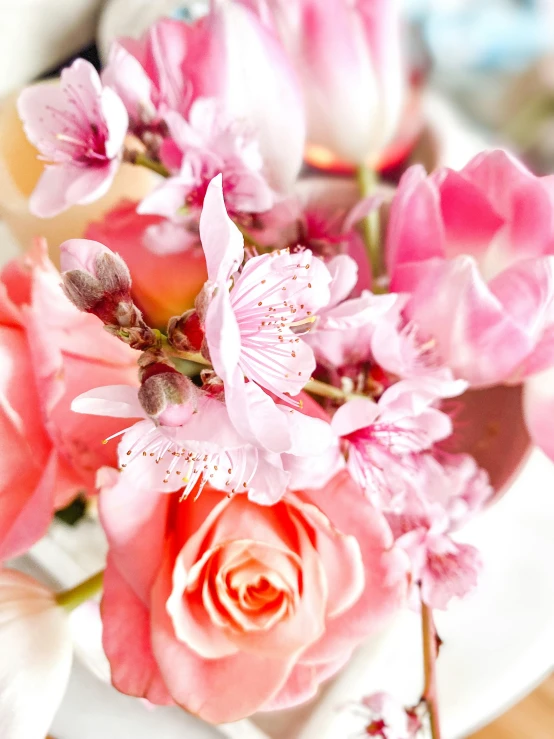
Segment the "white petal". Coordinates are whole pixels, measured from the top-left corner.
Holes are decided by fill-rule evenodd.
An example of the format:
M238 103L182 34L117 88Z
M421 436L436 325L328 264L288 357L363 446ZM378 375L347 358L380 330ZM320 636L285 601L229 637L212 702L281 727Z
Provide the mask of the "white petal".
M56 606L49 591L27 576L11 570L0 570L0 736L4 739L44 739L65 692L72 662L72 645L67 613Z
M125 418L145 418L145 413L138 399L137 388L125 385L113 385L93 389L80 395L72 401L71 410L78 413Z

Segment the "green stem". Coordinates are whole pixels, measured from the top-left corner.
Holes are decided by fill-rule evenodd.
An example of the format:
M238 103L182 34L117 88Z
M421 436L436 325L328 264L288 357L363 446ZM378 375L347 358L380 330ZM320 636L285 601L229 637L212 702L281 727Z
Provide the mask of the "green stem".
M142 152L133 150L127 150L125 153L124 160L129 162L137 166L141 166L151 170L164 177L169 177L170 173L162 163L151 159Z
M87 600L89 600L102 590L104 574L102 570L74 587L56 594L56 602L67 610L72 611Z
M380 243L380 233L379 210L376 208L363 218L361 222L361 226L362 234L371 268L373 287L373 292L378 293L383 291L379 286L378 280L384 273ZM360 164L357 170L357 179L359 191L363 199L374 194L376 189L378 180L375 171L371 169L365 164Z
M424 669L425 683L422 697L425 701L427 706L432 739L441 739L441 734L439 716L436 677L437 643L437 636L433 618L432 610L427 605L422 602L421 607Z
M331 399L344 401L356 397L365 397L358 394L345 392L340 389L326 383L312 379L306 383L304 390L312 394ZM181 351L174 348L170 345L164 337L163 345L165 350L169 355L207 367L211 367L211 364L200 353Z

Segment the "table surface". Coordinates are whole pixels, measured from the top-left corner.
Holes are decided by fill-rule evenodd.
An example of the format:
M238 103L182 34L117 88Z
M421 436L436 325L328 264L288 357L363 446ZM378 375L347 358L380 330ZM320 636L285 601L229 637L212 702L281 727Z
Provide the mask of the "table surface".
M468 739L551 739L554 735L554 673L536 690L517 705L487 727L473 735Z

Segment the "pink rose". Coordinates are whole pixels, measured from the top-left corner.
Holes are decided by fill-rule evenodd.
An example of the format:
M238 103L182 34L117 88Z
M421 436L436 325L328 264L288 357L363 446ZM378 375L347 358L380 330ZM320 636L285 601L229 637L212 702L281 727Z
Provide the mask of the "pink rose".
M118 483L101 493L101 515L110 545L103 601L104 647L111 664L113 684L121 691L160 704L176 703L212 723L234 721L258 711L290 707L313 697L320 683L343 666L359 642L385 622L404 596L404 580L391 547L391 534L380 514L366 502L357 486L344 471L321 490L290 493L274 507L257 506L241 494L228 498L206 487L196 502L192 496L180 503L177 495L155 495Z
M138 383L135 352L106 333L96 318L79 312L65 297L60 286L60 276L45 256L46 246L42 244L37 247L24 264L18 261L11 262L2 272L0 288L0 389L3 401L0 410L0 560L24 551L45 532L55 508L66 504L80 491L93 492L97 468L116 461L116 449L100 441L118 429L118 423L112 419L94 418L83 423L82 418L70 411L70 404L75 396L96 386L115 383L134 384Z
M136 212L137 203L124 201L106 215L102 221L90 223L85 234L86 238L100 242L119 254L127 263L133 278L132 292L135 300L147 318L156 326L165 326L169 318L193 307L196 296L202 288L207 276L204 256L197 234L188 234L160 216L140 215ZM156 228L156 253L146 246L152 227ZM173 244L174 238L179 241L178 245Z

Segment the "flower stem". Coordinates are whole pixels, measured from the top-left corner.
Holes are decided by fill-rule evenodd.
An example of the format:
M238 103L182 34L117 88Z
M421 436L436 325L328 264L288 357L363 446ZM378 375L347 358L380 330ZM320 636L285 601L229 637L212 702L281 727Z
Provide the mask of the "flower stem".
M104 571L101 571L70 589L57 593L55 598L57 603L70 612L86 601L89 600L101 591L103 585Z
M441 739L436 679L437 637L432 611L427 605L422 602L421 606L422 626L424 673L425 680L423 694L423 699L426 703L428 712L432 739Z
M142 152L131 149L126 149L124 153L124 160L136 166L141 166L151 170L162 176L168 178L170 174L166 167L160 162L151 159Z
M305 391L315 395L332 399L344 401L354 397L364 397L354 393L347 393L339 388L317 380L312 379L307 382L304 388ZM199 353L182 351L174 349L167 341L164 336L163 346L167 353L171 356L208 367L212 365Z
M373 292L377 293L382 292L378 282L383 273L383 263L380 245L380 233L379 210L375 208L363 218L361 222L362 233L371 269ZM357 179L359 191L363 199L374 194L378 181L376 173L365 164L360 164L357 170Z

